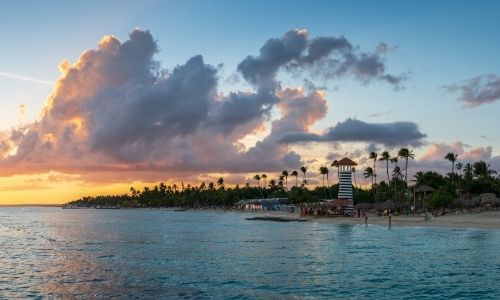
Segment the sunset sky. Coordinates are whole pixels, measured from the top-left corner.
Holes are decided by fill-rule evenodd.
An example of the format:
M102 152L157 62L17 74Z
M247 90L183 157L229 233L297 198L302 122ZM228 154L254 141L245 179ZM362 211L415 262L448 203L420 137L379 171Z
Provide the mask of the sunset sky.
M414 150L417 159L410 161L409 174L423 169L449 173L450 163L442 158L449 152L457 153L460 162L484 160L500 172L500 34L499 1L140 1L1 1L0 94L0 204L61 203L87 195L128 192L130 185L139 188L160 182L197 184L223 177L229 185L249 183L254 174L267 173L270 180L283 170L294 170L307 165L312 185L319 183L318 168L347 155L358 163L358 181L362 182L362 170L372 162L367 160L369 151L396 153L403 146ZM380 181L385 179L384 163L377 165Z

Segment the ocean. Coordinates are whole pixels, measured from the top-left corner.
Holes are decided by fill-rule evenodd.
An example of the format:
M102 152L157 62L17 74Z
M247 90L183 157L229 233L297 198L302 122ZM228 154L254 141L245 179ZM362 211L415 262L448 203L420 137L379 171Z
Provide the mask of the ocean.
M456 229L439 228L344 225L318 221L286 223L244 220L252 214L211 211L190 211L178 212L162 210L130 209L113 210L44 208L40 207L0 207L0 298L64 298L209 299L382 299L500 299L500 230Z

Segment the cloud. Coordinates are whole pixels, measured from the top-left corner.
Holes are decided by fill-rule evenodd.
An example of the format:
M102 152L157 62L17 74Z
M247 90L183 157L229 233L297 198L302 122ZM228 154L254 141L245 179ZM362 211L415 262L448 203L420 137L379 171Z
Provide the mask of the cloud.
M349 118L344 121L337 123L337 125L328 129L324 134L316 134L308 132L289 132L283 135L280 141L284 143L317 142L361 142L382 144L386 146L406 146L408 145L416 147L423 145L426 135L418 130L418 125L412 122L376 123L368 123L355 119Z
M308 32L305 30L290 30L284 34L282 38L273 38L268 40L260 49L260 55L256 57L252 56L248 56L238 65L238 69L246 80L255 85L268 87L269 84L274 82L276 74L280 68L295 59L299 58L302 52L306 49L308 36Z
M500 77L494 74L479 76L467 80L459 84L444 86L444 89L453 93L460 93L459 101L463 102L465 107L473 108L500 100Z
M0 133L0 174L45 172L51 170L68 173L82 174L81 179L87 181L104 177L95 173L107 174L105 180L112 181L116 178L134 178L134 174L150 179L153 174L161 178L167 173L183 176L196 172L244 172L280 169L298 166L301 162L301 156L276 140L287 130L306 130L318 119L323 117L326 111L326 100L323 93L314 91L305 95L301 89L276 90L259 88L255 91L246 92L236 91L224 96L218 92L218 69L203 62L202 56L194 56L185 63L176 67L170 72L160 69L153 56L159 51L156 42L148 31L134 30L123 43L114 36L107 36L99 41L97 49L84 51L74 64L64 61L60 65L61 75L47 101L39 121L13 130ZM261 128L264 122L270 120L272 109L278 105L282 115L272 121L271 133L256 145L247 149L239 140Z
M464 149L468 146L463 143L459 141L450 144L442 143L435 143L431 145L420 159L420 160L425 161L437 161L441 160L446 161L444 158L447 154L451 152L457 154L457 159L460 161L470 162L482 160L489 160L492 156L492 146L480 147L474 148L468 151Z
M207 173L232 174L245 174L249 172L273 172L286 169L296 169L306 163L300 154L282 141L361 141L371 143L420 145L424 136L414 123L404 122L377 124L348 119L320 135L311 132L314 124L326 116L328 105L325 92L308 79L303 79L308 87L281 87L277 76L280 71L307 73L319 72L324 78L350 76L359 79L364 83L374 80L388 81L395 87L399 77L388 74L381 49L373 53L362 52L344 37L319 37L311 39L307 30L291 30L281 37L268 40L262 47L258 56L248 56L237 66L242 78L253 86L249 91L233 91L223 95L219 90L221 68L206 64L201 55L194 56L169 71L161 69L155 57L159 50L154 37L147 31L137 29L123 42L113 36L105 36L98 43L97 48L84 51L74 64L64 60L60 65L61 76L56 82L38 121L8 131L0 132L0 175L41 173L54 171L70 177L51 177L53 181L67 181L76 176L80 182L108 182L141 180L150 181L174 178L193 178L193 174ZM242 140L268 126L268 134L253 145L245 145Z
M317 37L310 40L308 31L295 29L287 32L280 38L269 39L261 48L259 56L249 56L238 65L238 70L246 80L256 86L264 88L275 88L279 85L276 81L276 75L281 68L288 71L301 73L307 71L315 76L320 76L325 79L338 78L348 76L352 76L366 84L373 80L385 81L393 86L396 90L402 88L402 84L407 78L407 74L397 75L387 74L383 55L389 50L382 51L380 44L374 53L361 52L344 37Z

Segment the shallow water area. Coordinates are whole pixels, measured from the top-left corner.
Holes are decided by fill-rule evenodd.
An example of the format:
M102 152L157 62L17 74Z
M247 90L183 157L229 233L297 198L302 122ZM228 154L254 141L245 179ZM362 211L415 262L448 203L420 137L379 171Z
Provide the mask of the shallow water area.
M361 299L428 298L499 299L500 292L500 230L454 229L352 225L334 224L314 221L304 222L264 222L244 220L252 214L209 211L189 211L181 212L139 209L101 210L90 209L64 210L58 208L19 207L0 209L0 297L5 298L103 298L107 297L126 298L191 298L210 299L233 298L245 299L262 298Z

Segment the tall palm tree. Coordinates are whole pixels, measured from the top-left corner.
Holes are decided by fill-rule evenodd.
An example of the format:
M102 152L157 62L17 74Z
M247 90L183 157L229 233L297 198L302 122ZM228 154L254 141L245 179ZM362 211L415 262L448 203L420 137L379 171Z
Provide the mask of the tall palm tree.
M287 189L287 178L289 175L287 170L283 170L285 171L282 171L282 176L284 177L285 181L285 192Z
M396 166L393 171L394 185L394 196L396 199L397 193L397 188L398 180L401 180L403 176L402 171L401 173L401 168L398 166ZM398 200L397 198L396 200Z
M257 174L252 178L255 179L258 183L259 189L260 187L260 180L261 178L259 174Z
M261 177L262 178L264 179L264 190L266 188L267 180L267 175L266 174L262 174Z
M390 183L389 168L389 163L391 158L389 153L388 151L384 151L383 153L382 151L381 158L380 156L379 161L385 161L386 163L387 183L389 184Z
M456 170L460 171L459 172L459 176L461 179L462 175L462 172L463 164L459 162L459 163L456 164Z
M331 164L332 167L337 167L338 179L340 182L340 171L338 163L338 160L334 160Z
M306 174L307 168L304 166L303 165L300 169L303 174L304 178L304 184L308 183L307 182L306 178Z
M414 159L415 157L413 150L409 150L408 148L401 148L399 152L398 151L398 156L402 158L405 158L405 177L406 187L408 187L407 175L408 167L408 160L409 158Z
M451 152L449 154L448 152L444 158L448 160L452 163L451 176L451 183L453 184L454 171L455 167L455 162L457 159L457 157L458 155Z
M328 192L330 197L330 199L332 199L330 187L329 180L329 170L325 165L324 169L325 167L326 175L326 179L328 188Z
M356 178L356 171L357 171L355 167L353 167L352 166L351 171L353 173L354 183L357 190L358 186L357 188Z
M329 174L328 173L328 169L326 167L322 166L319 170L321 175L322 175L322 184L325 198L326 198L325 185L325 175Z
M364 178L371 178L371 184L372 190L373 192L374 182L374 172L372 168L371 167L367 167L364 172L364 174L363 172Z
M295 187L297 187L298 183L298 173L295 169L294 172L293 170L290 176L294 177L296 178L296 182Z
M319 170L321 175L322 175L322 184L324 188L325 186L324 182L325 180L325 175L329 174L328 173L328 169L326 167L322 166Z
M376 169L376 163L378 154L375 152L371 152L369 155L369 159L373 159L373 174L375 175L373 175L375 182L376 185L376 176L377 178Z

